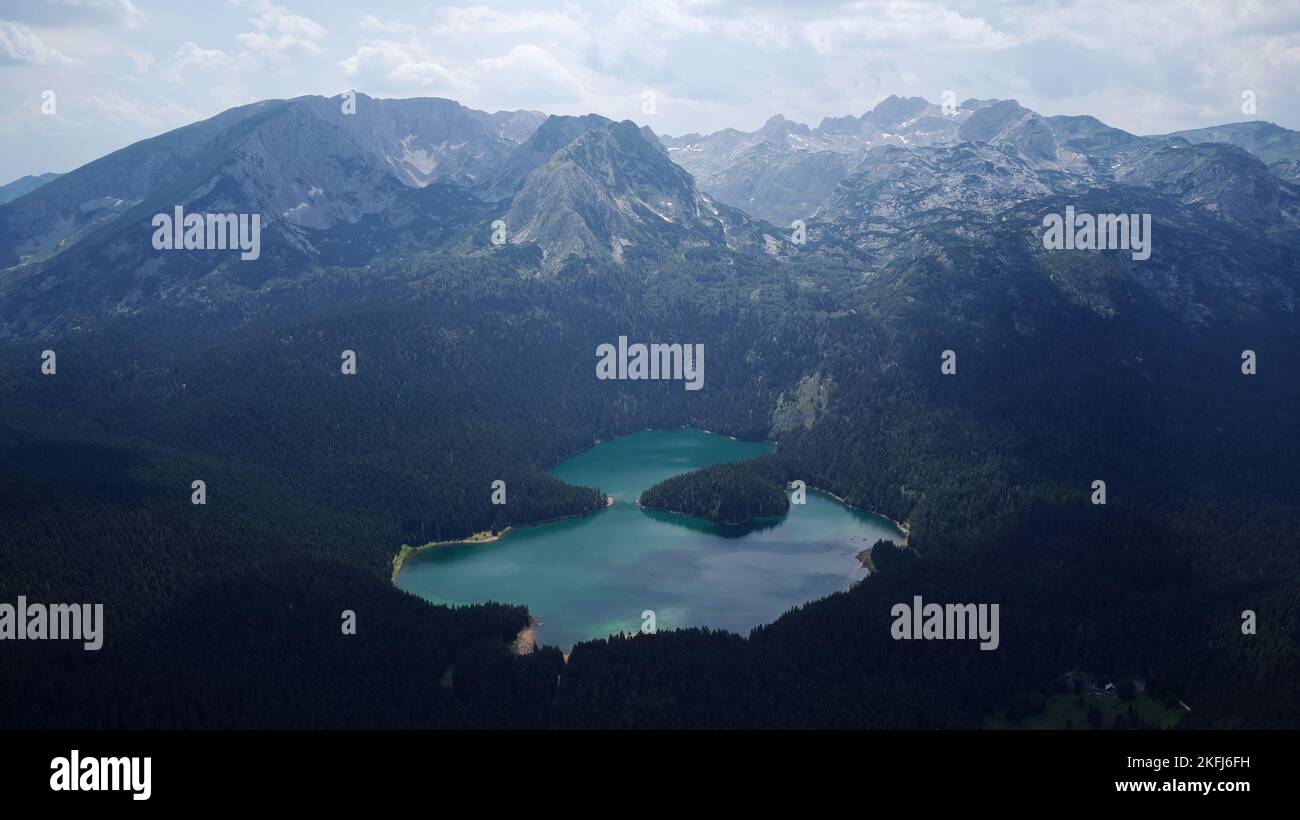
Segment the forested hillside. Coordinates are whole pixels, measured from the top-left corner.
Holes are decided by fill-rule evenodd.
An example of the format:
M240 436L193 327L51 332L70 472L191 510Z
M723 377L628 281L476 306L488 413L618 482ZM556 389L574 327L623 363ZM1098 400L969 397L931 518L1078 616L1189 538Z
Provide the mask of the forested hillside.
M754 518L781 516L788 512L790 504L782 483L765 474L757 460L734 465L716 465L669 478L647 489L637 501L641 507L704 518L724 524L741 524L751 522Z
M1296 727L1300 705L1300 326L1297 322L1299 191L1242 149L1212 142L1183 149L1050 123L1016 104L981 107L978 140L934 148L877 147L809 219L806 242L703 195L643 130L599 118L553 118L445 159L491 165L408 191L351 171L383 166L385 146L359 143L306 97L174 133L162 142L187 157L222 148L212 190L256 205L288 194L245 170L266 159L246 137L288 139L304 121L330 130L331 159L370 211L332 215L332 230L279 221L264 265L159 260L132 244L138 211L85 218L72 191L130 177L130 149L68 174L0 209L1 246L21 258L28 226L52 219L69 232L0 274L0 600L103 602L106 646L97 653L59 642L0 642L0 725L16 727L979 727L995 712L1027 713L1072 672L1142 682L1151 698L1186 705L1183 727ZM685 425L778 444L766 457L674 478L646 493L646 505L733 522L786 510L785 483L799 481L911 526L907 547L877 544L870 578L742 636L698 629L595 641L518 657L508 646L528 623L527 600L446 609L392 588L392 559L401 547L598 510L602 488L567 486L546 471L597 442L638 430ZM1111 251L1049 252L1041 241L1042 216L1075 206L1100 213L1140 211L1153 217L1157 251L1145 261ZM962 641L893 641L890 608L919 594L927 600L1000 604L1002 637L996 652ZM597 349L620 339L705 346L703 389L687 390L681 380L597 379ZM506 243L491 242L488 219L507 212L526 220ZM493 504L493 482L505 482L507 503ZM57 354L57 372L42 372L45 350ZM204 482L206 504L192 504L195 480ZM1242 632L1244 612L1258 616L1257 632Z

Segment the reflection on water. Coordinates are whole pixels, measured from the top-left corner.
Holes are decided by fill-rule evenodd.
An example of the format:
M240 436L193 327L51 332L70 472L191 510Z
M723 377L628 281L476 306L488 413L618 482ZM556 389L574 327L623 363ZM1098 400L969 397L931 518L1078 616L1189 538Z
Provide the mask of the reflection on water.
M642 611L655 610L658 630L692 625L725 628L745 634L754 626L769 622L790 608L845 588L867 574L854 556L881 538L899 539L898 531L888 519L854 511L820 494L809 492L806 505L792 505L789 516L741 525L719 525L706 520L640 509L634 503L642 490L665 478L707 465L753 457L771 449L769 444L738 441L692 429L638 433L602 444L557 466L552 474L571 483L599 487L615 498L615 505L587 517L518 529L493 544L443 546L411 557L398 578L398 587L437 603L476 603L490 600L524 605L544 623L537 633L537 642L558 645L567 651L576 642L640 628Z

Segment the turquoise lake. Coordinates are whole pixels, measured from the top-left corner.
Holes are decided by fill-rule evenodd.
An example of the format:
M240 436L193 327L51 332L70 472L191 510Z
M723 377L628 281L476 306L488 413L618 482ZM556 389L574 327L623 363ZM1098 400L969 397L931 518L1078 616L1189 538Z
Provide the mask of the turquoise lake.
M772 621L788 609L846 588L867 574L855 556L881 538L898 540L902 537L891 520L850 509L828 497L809 491L805 505L792 505L788 516L741 526L723 526L705 520L639 509L634 503L641 492L662 479L708 465L751 458L773 449L769 443L746 442L687 428L678 430L640 432L601 444L556 466L551 474L573 484L598 487L615 499L613 506L586 517L515 529L494 543L446 545L411 556L397 578L397 587L439 604L463 604L493 601L525 605L542 623L536 634L537 644L559 645L566 653L575 642L641 629L643 611L653 610L658 630L705 625L747 634L751 628Z

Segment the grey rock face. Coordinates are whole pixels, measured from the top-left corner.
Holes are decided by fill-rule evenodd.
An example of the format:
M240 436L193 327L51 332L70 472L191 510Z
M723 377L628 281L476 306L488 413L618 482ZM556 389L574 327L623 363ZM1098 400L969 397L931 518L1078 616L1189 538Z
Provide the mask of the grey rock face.
M1294 287L1274 273L1237 273L1230 294L1188 279L1187 270L1240 268L1245 263L1203 250L1258 242L1261 271L1294 265L1300 216L1296 158L1284 158L1298 135L1266 124L1242 123L1188 136L1139 137L1085 116L1043 117L1013 101L968 100L949 112L920 98L890 98L861 116L826 118L815 128L776 116L751 134L731 129L707 136L658 137L649 128L593 115L547 117L531 110L488 114L440 99L379 100L357 95L357 114L343 114L340 98L306 97L247 105L123 149L40 185L0 207L0 336L70 325L96 317L132 317L178 305L216 312L233 303L255 304L272 282L308 277L331 265L359 268L423 251L477 258L496 253L521 276L558 276L573 262L592 259L623 265L694 261L736 266L740 254L779 260L799 258L804 270L833 269L871 277L902 268L941 269L967 263L1036 266L1042 216L1073 205L1099 213L1151 213L1163 245L1134 281L1199 322L1215 300L1243 313L1254 303L1241 293L1274 293L1277 306L1294 303ZM258 213L262 218L262 257L240 262L236 253L160 252L150 246L151 218L179 206L189 213ZM1096 276L1078 272L1096 260L1057 255L1044 263L1053 284L1099 310L1113 309ZM787 225L796 218L808 223L808 245L794 246ZM490 240L495 219L506 225L505 251ZM1203 289L1204 300L1183 306L1178 300Z
M1246 150L1266 163L1272 163L1288 160L1300 160L1300 133L1263 121L1250 121L1175 132L1156 139L1181 138L1191 143L1213 142L1230 144Z
M579 118L551 117L507 165L509 171L493 188L500 194L516 187L503 218L513 243L535 243L543 249L546 268L555 269L571 256L607 255L619 262L627 253L673 252L687 246L706 245L758 253L763 245L759 229L748 216L718 205L697 191L691 175L671 161L657 140L630 121L617 123L594 116Z
M974 113L991 104L987 101L967 100L950 112L919 97L905 98L891 96L860 116L827 117L814 129L776 114L759 130L749 133L728 129L704 137L697 134L662 138L673 160L692 173L702 190L722 201L783 227L795 219L807 219L872 148L891 145L910 149L957 143L960 128Z
M503 161L544 117L539 112L484 113L441 99L381 100L357 94L357 114L342 113L341 98L304 97L286 101L273 100L229 110L217 116L122 149L63 176L0 211L0 265L12 265L25 258L42 256L142 206L149 214L174 208L257 211L266 222L290 234L297 228L321 230L381 213L404 186L418 188L438 181L472 185Z

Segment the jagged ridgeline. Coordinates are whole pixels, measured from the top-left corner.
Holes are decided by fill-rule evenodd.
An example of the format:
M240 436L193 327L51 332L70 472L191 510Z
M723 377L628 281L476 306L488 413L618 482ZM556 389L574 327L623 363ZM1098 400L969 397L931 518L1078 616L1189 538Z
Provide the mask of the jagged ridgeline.
M104 603L104 648L94 653L52 642L0 641L0 726L43 727L977 727L1055 698L1066 672L1142 681L1152 702L1190 704L1184 727L1297 726L1300 540L1300 235L1295 141L1256 122L1208 133L1140 137L1085 117L1043 117L1010 101L967 100L952 109L893 97L865 115L662 141L636 124L527 112L480 113L446 100L358 100L351 116L335 97L263 101L131 146L56 178L28 180L0 210L0 599ZM682 477L655 488L664 509L740 521L784 505L783 482L797 479L911 526L907 550L880 547L873 576L851 589L801 606L745 637L699 629L596 641L520 657L507 649L528 620L525 600L464 607L432 606L391 586L392 557L401 548L601 509L601 488L569 486L546 473L554 464L614 435L684 425L779 444L775 456ZM1003 635L995 653L949 642L891 640L892 605L923 600L1000 602ZM697 391L670 381L597 379L598 347L619 339L705 345L708 374ZM152 216L183 212L262 213L261 252L153 249ZM1150 214L1150 255L1043 247L1043 217L1071 208L1086 214ZM1258 634L1242 634L1242 611L1259 613ZM789 218L806 219L806 243L792 241ZM206 481L207 505L191 504L193 480ZM1097 479L1109 485L1105 506L1088 500ZM506 506L490 503L494 480L509 487ZM356 634L340 634L342 611L356 613Z

